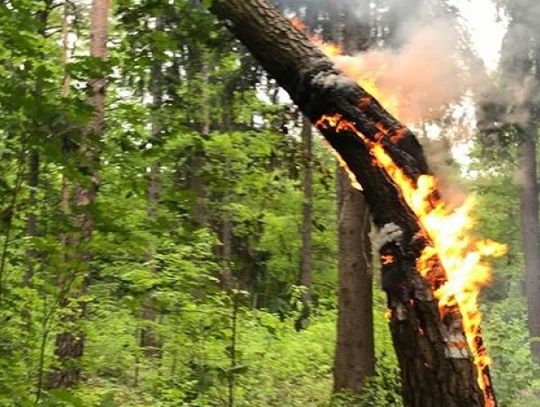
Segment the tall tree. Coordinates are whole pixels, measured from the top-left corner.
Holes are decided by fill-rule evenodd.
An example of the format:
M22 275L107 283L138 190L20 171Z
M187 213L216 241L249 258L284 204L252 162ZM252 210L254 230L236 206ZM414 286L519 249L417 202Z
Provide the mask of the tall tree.
M520 5L509 4L508 9L511 19L503 44L501 63L505 93L510 96L508 108L502 111L498 121L509 125L517 141L517 170L520 189L520 201L521 233L525 265L525 275L529 331L531 338L531 351L540 364L540 237L537 162L538 114L535 100L538 83L538 57L540 53L539 38L535 38L536 22L531 22L527 15L527 9Z
M313 136L312 125L308 117L303 117L301 134L302 140L303 153L302 157L303 161L303 170L302 187L303 193L302 216L302 241L300 265L300 276L299 281L304 290L301 295L302 307L301 314L297 323L297 328L306 328L309 321L310 310L312 305L313 254L312 252L313 244L312 227L313 215Z
M375 373L375 353L373 325L372 276L371 246L369 236L371 221L368 208L362 193L353 187L344 171L339 171L337 181L338 213L338 262L339 284L338 307L337 338L334 368L334 390L348 390L360 395L366 378ZM372 42L369 2L362 2L358 7L363 19L359 21L354 14L348 12L353 4L345 3L344 10L343 36L342 41L344 51L349 54L367 50Z
M157 40L152 43L152 61L150 71L149 90L152 100L150 124L150 137L151 143L159 145L162 144L161 135L162 131L161 120L161 111L163 103L164 84L163 65L163 53L159 48ZM157 334L153 326L157 318L156 305L154 300L149 295L144 301L142 309L142 317L146 324L141 331L141 345L146 356L158 357L161 352L161 345ZM151 162L148 172L147 203L147 214L150 222L156 222L159 208L161 192L161 164L158 158ZM155 27L153 31L156 38L163 33L163 17L161 8L158 8L155 18ZM158 272L155 258L155 247L149 247L147 255L148 264L150 265L150 273L154 273Z
M90 255L88 247L94 227L93 210L99 183L99 176L97 169L99 158L98 148L105 131L105 96L106 78L102 72L89 81L90 94L89 103L93 111L91 119L81 136L78 153L80 159L79 170L82 181L68 182L71 191L69 195L71 199L67 202L76 217L77 236L71 235L66 240L67 251L73 250L74 256L70 275L61 279L61 291L65 293L61 304L66 307L70 305L69 294L74 296L75 308L68 311L64 318L65 330L57 335L55 353L58 359L58 365L50 374L48 380L48 388L57 388L75 385L80 379L80 359L84 352L85 336L79 324L86 313L86 300L84 296L88 293L91 276ZM105 60L107 54L109 0L93 0L91 9L90 48L90 57L101 61Z
M487 366L481 366L481 373L475 368L471 355L455 349L463 349L465 341L463 324L459 310L454 307L442 321L433 292L446 279L438 256L433 256L428 273L429 281L421 277L415 265L423 249L429 245L429 239L417 239L423 228L405 201L397 184L398 173L381 163L373 166L373 156L381 147L387 156L400 167L412 184L429 171L421 146L410 131L386 112L374 99L355 83L341 76L326 57L300 32L270 4L263 0L227 0L213 3L210 10L228 22L228 27L257 58L319 129L336 151L340 154L363 187L376 226L387 232L389 238L398 227L399 238L393 237L389 243L394 242L389 254L380 252L396 261L388 267L386 289L392 311L391 328L401 370L405 405L478 406L495 403ZM483 347L481 335L475 331L475 346ZM434 191L432 197L435 201L438 194Z

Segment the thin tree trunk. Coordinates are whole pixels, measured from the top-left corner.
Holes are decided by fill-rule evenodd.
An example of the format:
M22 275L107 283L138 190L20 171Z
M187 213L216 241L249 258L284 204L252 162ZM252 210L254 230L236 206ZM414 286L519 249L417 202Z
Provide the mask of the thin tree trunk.
M37 223L37 190L39 183L39 154L36 150L32 150L29 155L28 162L28 176L27 183L29 190L28 204L29 210L26 222L26 233L28 237L36 237L38 232ZM25 256L27 262L26 271L24 277L24 285L29 287L34 273L34 260L37 252L32 248L26 250Z
M534 126L527 134L523 134L518 146L518 174L520 183L521 223L521 234L524 252L525 266L526 293L528 305L528 321L530 336L532 338L531 349L536 361L540 364L540 235L540 229L538 217L539 206L538 201L537 167L536 162L536 130Z
M92 93L89 99L89 103L93 109L93 116L81 139L79 151L81 161L80 172L90 179L88 184L73 185L73 193L72 202L62 202L62 205L68 205L67 213L73 205L78 230L78 236L69 236L64 240L68 247L66 251L74 250L76 263L81 265L71 271L69 278L62 278L60 282L61 286L71 287L78 276L82 276L80 285L74 288L73 294L76 300L88 293L91 278L90 263L90 255L85 247L91 238L93 227L92 209L96 196L99 184L99 176L96 170L99 158L97 146L105 131L105 95L106 77L96 78L89 82ZM85 336L79 325L81 319L86 315L86 302L78 299L68 316L63 316L63 322L69 325L63 331L57 335L55 351L58 361L58 365L50 374L48 380L48 388L56 388L73 386L79 382L81 372L79 363L84 351ZM90 55L96 58L105 59L107 55L108 0L92 0ZM64 298L61 305L65 307L70 303L69 298ZM65 199L69 195L66 189L63 193Z
M431 275L435 278L428 281L421 277L414 266L421 252L430 242L425 239L414 239L422 230L417 218L405 202L398 187L383 167L373 164L373 145L379 145L414 183L420 175L429 173L422 148L412 133L382 108L379 103L354 82L343 77L326 57L273 6L265 0L224 0L212 2L211 11L228 22L227 26L289 94L293 100L319 129L331 145L342 157L363 187L375 225L379 228L395 226L401 229L403 253L395 265L403 271L394 284L396 288L404 286L414 296L408 300L387 289L390 299L389 303L394 310L401 308L406 312L392 312L391 328L402 375L404 404L408 406L482 406L486 403L495 404L489 381L489 371L487 367L482 370L482 380L487 380L488 387L484 393L478 383L479 376L470 354L454 351L457 346L463 347L464 337L461 315L457 309L447 315L443 323L433 291L444 278L439 259L434 259ZM325 115L334 118L321 120Z
M201 83L200 88L192 91L200 93L200 108L197 113L199 119L195 126L195 130L199 132L201 140L207 139L210 132L210 111L208 90L210 69L205 52L196 46L190 47L190 58L192 66L188 70L188 77ZM204 162L202 141L196 143L196 148L190 164L190 175L189 184L195 196L194 203L192 209L192 217L198 227L206 227L208 223L207 202L207 189L203 180L202 171ZM196 77L200 74L201 78Z
M156 322L157 314L155 301L148 296L144 299L141 313L145 324L141 331L141 345L144 350L144 356L156 358L161 357L161 344L159 338L152 325ZM163 101L163 80L162 63L156 54L151 67L150 90L152 98L152 112L150 136L153 143L159 141L161 129L160 122L160 111ZM157 159L151 163L148 176L149 181L147 193L147 211L148 219L153 223L156 219L161 193L161 162ZM158 272L154 263L154 248L150 247L147 254L147 261L150 265L150 272L154 273ZM162 16L157 16L156 22L155 32L161 32L163 28Z
M298 329L305 329L309 323L310 313L312 302L312 233L313 211L313 134L311 121L304 115L302 126L302 134L303 156L304 170L302 183L303 195L302 230L302 243L299 281L304 290L301 296L302 309L298 320L296 324Z
M220 277L222 290L231 290L238 281L234 279L233 272L231 268L231 262L233 251L233 223L227 208L230 199L227 192L223 192L222 203L226 209L221 215L221 229L219 233L221 241L221 246L220 251L222 263L222 268ZM228 84L225 88L222 97L223 110L222 119L222 130L225 132L232 132L234 129L234 113L232 108L234 101L234 89ZM228 158L225 158L225 171L226 177L232 176L229 163ZM205 116L209 122L209 111L205 111ZM208 79L207 72L205 72L206 81Z
M37 219L37 190L39 182L39 166L40 160L39 153L35 147L32 147L29 152L28 163L28 173L27 184L29 189L28 206L29 210L26 221L26 233L28 237L36 237L38 232ZM45 37L47 28L48 21L52 3L51 0L44 0L43 9L36 14L38 26L37 32L41 37ZM23 278L23 282L26 287L30 286L32 277L34 273L34 264L36 253L35 249L30 248L26 250L25 256L27 263L26 271ZM42 81L38 77L34 94L39 98L42 92Z

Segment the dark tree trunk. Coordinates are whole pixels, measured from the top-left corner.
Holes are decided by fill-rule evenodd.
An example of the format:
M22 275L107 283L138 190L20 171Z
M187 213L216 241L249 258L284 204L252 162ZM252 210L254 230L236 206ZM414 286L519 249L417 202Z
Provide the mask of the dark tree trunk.
M190 63L187 69L188 82L193 82L198 84L191 91L200 95L200 105L196 106L197 111L195 115L196 118L194 126L195 131L199 132L201 140L209 139L211 121L210 114L210 103L208 91L210 69L205 52L197 45L189 46L189 57ZM208 192L202 174L204 161L202 141L197 141L189 164L190 168L189 185L194 194L194 200L192 208L192 217L196 227L204 227L208 226L208 221L207 196Z
M30 153L28 161L28 179L27 181L29 189L28 204L29 210L26 222L26 234L30 237L36 237L38 233L37 218L37 191L39 184L39 153L33 149ZM25 286L30 286L34 271L34 263L36 255L36 251L32 248L26 250L25 256L28 263L24 277L24 282Z
M312 247L313 193L312 189L313 179L313 135L311 122L307 117L303 117L302 130L303 160L304 167L302 183L303 195L302 228L302 241L299 284L305 289L301 296L302 309L298 320L296 324L297 329L305 329L309 323L310 311L312 303Z
M92 93L88 101L93 109L93 115L88 126L83 132L79 149L81 174L89 178L87 184L73 184L66 180L62 193L62 207L67 214L73 212L78 230L78 234L68 233L63 239L67 253L75 250L75 268L67 275L60 278L61 295L63 295L60 305L64 308L71 304L72 308L62 319L64 331L56 336L55 354L57 358L57 365L49 375L47 385L50 389L73 386L80 380L80 359L84 352L85 335L80 326L80 322L86 313L87 302L79 299L88 293L90 282L90 255L87 248L93 229L92 208L94 204L99 184L99 175L96 170L99 158L97 146L105 131L105 94L106 78L92 79L89 83ZM92 0L90 55L96 58L105 59L107 54L108 0ZM77 277L82 277L79 287L73 287ZM68 300L71 294L76 301Z
M536 158L536 129L532 128L527 134L523 134L518 146L518 175L520 183L521 223L521 234L523 245L525 264L526 293L528 305L528 321L530 336L538 339L531 342L531 348L534 358L540 363L540 328L540 243L538 212L539 208L538 199L537 171Z
M293 100L319 128L329 143L341 156L362 185L375 224L379 229L391 223L400 228L403 234L404 253L397 266L407 270L407 278L401 282L414 289L414 298L400 303L405 312L392 312L391 328L402 375L404 403L408 406L480 406L485 405L484 394L478 384L478 374L471 357L451 349L459 345L448 333L460 333L459 346L463 346L463 329L459 312L452 313L442 322L437 303L431 291L435 289L415 271L414 265L421 251L429 242L413 238L421 229L416 217L405 203L397 187L381 167L373 164L371 145L375 143L382 146L386 152L414 183L420 175L429 173L422 148L412 133L388 113L369 95L355 83L339 74L329 60L271 4L264 0L224 0L214 2L210 10L227 22L227 26L289 94ZM319 120L325 115L339 116L340 120ZM440 268L433 264L434 275L440 275ZM390 302L397 302L399 298L393 297ZM482 374L489 375L487 367Z
M540 336L540 235L538 212L539 207L538 198L536 148L538 132L538 106L535 106L535 94L531 88L531 80L536 74L536 81L540 78L537 64L539 60L540 51L534 38L536 31L536 27L531 27L528 22L523 21L523 16L517 13L512 18L504 39L501 51L501 70L503 74L505 90L509 95L516 95L510 106L510 115L508 109L504 109L504 116L496 119L513 126L519 138L518 143L518 156L517 169L520 183L521 225L521 233L525 264L525 271L526 293L528 305L528 321L532 355L540 364L540 344L538 340ZM535 54L536 60L531 59Z
M28 160L28 173L27 184L29 189L28 204L28 213L26 221L26 234L30 237L36 237L38 233L37 210L37 191L39 184L40 157L37 148L30 148ZM52 0L44 0L43 9L36 13L36 18L38 25L38 34L42 37L46 37L47 28L52 4ZM26 251L25 255L27 263L27 267L23 280L25 286L29 286L34 273L34 263L36 260L37 251L31 248ZM42 91L42 80L38 77L35 89L35 94L39 100Z
M337 335L334 368L334 391L347 390L360 395L366 377L375 374L375 351L374 346L372 288L373 279L371 259L372 255L369 234L371 223L369 211L362 192L353 188L346 173L340 168L337 180L338 210L338 263L339 285ZM342 42L343 49L348 53L364 51L371 45L372 39L370 24L358 21L358 16L345 12ZM356 5L363 8L360 13L365 19L370 15L369 2Z
M360 394L366 377L374 374L375 366L372 301L371 248L369 234L371 222L367 205L361 192L351 187L348 177L344 172L340 172L338 176L339 187L338 194L342 200L339 210L338 226L339 230L339 281L337 338L334 369L334 391L348 390L356 394Z

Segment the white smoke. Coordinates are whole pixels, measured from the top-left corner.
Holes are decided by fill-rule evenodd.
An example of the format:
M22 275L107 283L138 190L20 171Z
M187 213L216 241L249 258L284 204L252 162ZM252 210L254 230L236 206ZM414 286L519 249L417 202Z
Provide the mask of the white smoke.
M391 242L400 243L403 237L403 232L401 228L397 225L393 223L387 223L380 229L378 231L373 241L375 248L378 250L386 244Z
M401 120L410 124L439 119L451 105L459 103L466 93L471 89L479 91L484 85L484 73L476 77L470 68L470 62L460 49L460 38L454 21L446 19L439 19L427 22L411 24L407 30L402 46L398 49L376 49L350 56L338 56L333 59L337 68L352 79L359 79L361 84L363 79L373 80L376 88L380 92L383 104L386 100L389 109Z

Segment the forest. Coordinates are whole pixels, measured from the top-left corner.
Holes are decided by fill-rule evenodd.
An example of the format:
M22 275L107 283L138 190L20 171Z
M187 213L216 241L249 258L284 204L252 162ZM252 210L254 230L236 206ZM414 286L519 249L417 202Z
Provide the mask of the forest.
M537 142L540 124L540 4L527 0L0 0L0 406L155 407L324 407L481 407L540 406L540 240Z

